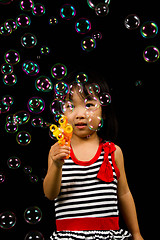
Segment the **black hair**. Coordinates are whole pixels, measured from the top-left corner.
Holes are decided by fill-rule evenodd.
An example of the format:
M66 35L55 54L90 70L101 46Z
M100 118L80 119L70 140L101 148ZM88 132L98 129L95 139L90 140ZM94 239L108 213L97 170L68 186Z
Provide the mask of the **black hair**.
M96 85L97 83L100 88L100 92L96 93L97 92L93 93L98 97L103 93L108 93L110 96L110 90L106 80L104 76L99 72L98 72L91 68L78 66L62 80L70 86L76 87L78 84L76 80L77 75L81 72L81 73L85 73L87 75L88 79L87 81L82 83L83 88L83 92L79 94L83 97L83 98L88 95L89 95L88 88L91 84L95 83ZM98 130L97 132L98 136L104 140L111 141L115 141L117 137L118 133L118 124L115 112L113 107L112 98L111 101L107 106L102 106L102 107L103 127Z

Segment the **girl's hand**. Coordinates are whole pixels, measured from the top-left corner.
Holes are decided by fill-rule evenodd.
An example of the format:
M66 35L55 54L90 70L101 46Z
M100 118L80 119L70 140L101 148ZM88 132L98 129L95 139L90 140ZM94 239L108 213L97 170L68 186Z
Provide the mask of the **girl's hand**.
M133 234L132 236L132 240L144 240L140 233L136 233L138 234Z
M63 167L61 166L65 163L64 162L65 157L69 155L70 154L70 150L69 146L63 145L65 146L60 146L58 142L56 142L51 148L49 153L49 157L52 161L57 167Z

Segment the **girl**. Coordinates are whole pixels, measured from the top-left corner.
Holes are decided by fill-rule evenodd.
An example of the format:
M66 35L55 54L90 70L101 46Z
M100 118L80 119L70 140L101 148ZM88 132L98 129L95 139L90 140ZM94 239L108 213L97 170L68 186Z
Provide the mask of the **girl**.
M60 146L57 142L52 146L49 153L48 162L48 171L43 183L44 192L47 198L54 201L55 205L57 231L53 233L50 239L71 239L95 239L97 240L102 239L113 240L124 239L143 240L139 229L134 201L127 182L124 166L123 154L120 147L111 142L113 134L111 133L116 132L116 122L112 107L108 86L104 79L92 72L86 74L88 79L83 80L83 85L76 82L73 73L66 81L70 87L70 92L65 97L63 108L63 114L68 117L68 121L73 127L73 134L71 140L71 146ZM126 224L128 228L129 232L119 228L119 214L118 203ZM64 158L70 154L69 160Z

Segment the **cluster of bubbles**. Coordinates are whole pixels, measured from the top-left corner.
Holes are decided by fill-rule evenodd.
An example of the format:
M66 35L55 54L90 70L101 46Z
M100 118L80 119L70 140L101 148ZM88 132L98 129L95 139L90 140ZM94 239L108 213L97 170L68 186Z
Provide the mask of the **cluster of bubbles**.
M158 27L156 23L153 21L148 21L144 22L141 26L140 25L140 21L139 17L135 14L131 14L127 16L124 21L124 24L127 29L132 30L136 29L140 26L140 30L140 33L143 38L147 39L151 39L157 36L158 31ZM147 63L151 63L156 62L159 58L159 54L160 56L159 50L156 46L152 45L150 45L145 48L143 52L143 58Z

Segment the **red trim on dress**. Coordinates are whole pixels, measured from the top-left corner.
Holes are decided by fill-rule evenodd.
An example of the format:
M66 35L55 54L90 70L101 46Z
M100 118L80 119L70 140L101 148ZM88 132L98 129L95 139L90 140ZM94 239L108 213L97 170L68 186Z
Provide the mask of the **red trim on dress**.
M56 220L57 231L79 231L100 230L119 230L119 217L114 217L96 218L89 217L87 218L80 218L64 219Z

